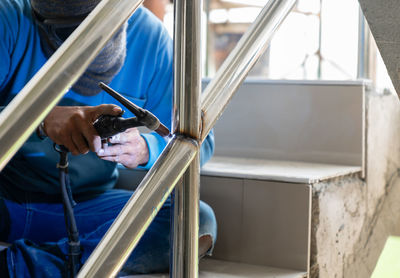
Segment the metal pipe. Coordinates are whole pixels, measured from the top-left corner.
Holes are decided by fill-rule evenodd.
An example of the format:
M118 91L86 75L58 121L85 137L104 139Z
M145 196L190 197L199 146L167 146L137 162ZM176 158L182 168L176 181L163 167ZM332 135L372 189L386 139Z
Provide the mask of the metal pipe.
M170 273L170 277L177 278L183 278L198 277L198 240L199 218L199 204L200 168L200 164L199 155L196 156L178 184L176 185L173 197L174 203L173 202L174 213L173 230L172 247L173 251L172 255L172 268Z
M200 103L201 73L200 44L201 12L202 0L178 0L173 2L175 7L174 46L174 114L173 127L174 133L184 134L194 138L198 137L200 128Z
M78 277L115 277L131 253L165 201L167 199L174 187L198 152L199 147L196 141L182 137L176 136L169 143L159 158L140 184L103 238L92 253L78 275Z
M7 106L0 115L0 172L7 163L33 132L40 123L85 70L107 42L119 28L132 14L144 0L103 0L71 35Z
M176 0L174 4L175 21L174 40L174 110L173 129L177 134L181 134L198 140L200 136L200 123L201 119L200 108L201 78L201 51L200 47L202 0ZM170 277L178 278L194 278L198 276L198 239L199 217L199 182L200 178L199 153L191 164L180 182L176 186L173 197L174 202L171 211L173 216L172 227L172 257Z
M361 7L359 9L359 15L358 38L358 53L357 76L358 79L371 79L370 61L371 47L370 48L371 34L366 19L363 14Z
M270 0L260 13L255 21L243 36L217 72L214 78L206 88L202 95L203 127L201 138L203 142L207 135L225 109L228 103L253 66L261 55L266 49L273 35L295 4L297 0Z

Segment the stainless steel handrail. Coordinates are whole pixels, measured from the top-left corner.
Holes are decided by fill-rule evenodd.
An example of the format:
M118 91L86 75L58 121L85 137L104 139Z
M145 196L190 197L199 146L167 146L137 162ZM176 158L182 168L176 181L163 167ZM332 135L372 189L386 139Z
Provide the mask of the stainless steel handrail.
M174 11L175 15L174 46L174 110L173 129L175 133L184 135L199 141L201 118L200 108L201 78L201 24L202 0L175 0ZM181 180L176 186L174 191L173 204L171 212L173 216L171 244L172 248L171 276L177 278L194 278L198 276L198 245L199 213L200 159L198 153Z
M79 77L111 37L139 6L144 0L103 0L71 35L7 106L0 115L0 171L34 131L39 124Z
M206 106L211 106L210 116L204 115L204 119L215 122L219 114L214 112L216 105L222 109L227 105L220 102L225 101L229 101L234 92L234 90L241 83L263 49L275 31L294 5L295 0L271 0L267 6L263 10L232 52L228 57L227 60L217 73L217 75L221 80L217 80L208 86L208 92L203 98L202 107L204 107L203 111L208 111ZM80 275L79 277L104 277L104 272L99 271L101 262L97 262L97 258L105 258L111 261L116 261L116 258L108 256L108 251L104 248L98 246L92 254L96 259L90 260L90 264L85 264L82 269L87 273L90 271L85 268L97 269L87 276ZM131 199L122 211L118 219L118 223L126 223L129 221L125 219L131 212L129 211L136 211L141 209L140 204L133 199ZM165 152L158 158L164 162L153 166L149 173L155 171L154 167L162 167L164 163L173 163L177 160L183 159L179 156L169 156L169 159L164 158L169 154ZM147 228L150 222L147 222L145 227L140 226L132 227L129 233L119 237L126 238L134 238ZM124 253L127 252L127 243L120 241L115 243L115 248L120 250ZM145 180L141 182L140 187L154 186L155 180L149 181L145 176ZM211 128L211 124L203 121L203 131L201 139L203 141L207 135L204 130L206 125L209 132ZM109 230L105 235L110 241L115 242L113 235L113 231ZM262 40L257 40L251 33L255 31L263 34ZM227 70L239 80L235 80L223 74L223 70ZM224 98L216 98L217 92L217 87L224 92ZM269 26L267 34L261 30L264 24ZM241 54L252 60L249 62L241 58ZM265 19L265 15L273 21L270 25ZM246 49L252 50L249 58ZM154 206L159 204L159 200L154 200ZM163 182L161 179L157 186L162 186ZM237 74L235 74L234 68L241 71ZM272 11L279 14L271 15ZM186 29L186 33L193 31ZM191 109L185 106L183 109ZM217 102L214 105L213 100ZM181 172L180 177L184 174ZM194 155L191 159L195 159ZM177 24L181 23L178 20ZM130 202L137 202L132 204ZM174 173L175 170L170 172Z
M142 1L118 0L104 0L100 4L71 37L53 56L0 115L0 170L33 131L35 127L45 116L84 70L89 62L118 28L111 28L110 25L119 26ZM77 277L107 277L116 275L165 200L192 161L196 159L188 177L196 183L198 179L198 139L191 139L185 128L179 131L185 136L175 137L168 144L165 150L139 186L137 191L128 202L79 273ZM201 141L203 141L232 96L266 46L270 38L294 5L295 0L270 0L249 30L240 41L216 75L216 79L207 87L201 106L204 114ZM187 104L181 108L190 111L190 102L183 101ZM30 114L29 121L22 116ZM222 96L218 98L218 91L222 91ZM74 58L70 62L67 54ZM185 32L194 32L187 28ZM110 8L110 14L105 13ZM98 27L91 26L98 23ZM85 47L90 50L81 50ZM103 32L108 33L102 37ZM76 55L75 51L81 54Z

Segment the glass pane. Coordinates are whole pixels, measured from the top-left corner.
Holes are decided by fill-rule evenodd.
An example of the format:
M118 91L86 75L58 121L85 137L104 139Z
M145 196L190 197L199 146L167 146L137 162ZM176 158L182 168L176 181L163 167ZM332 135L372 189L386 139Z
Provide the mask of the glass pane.
M308 60L317 54L319 46L319 18L314 15L307 15L295 12L292 12L275 35L271 42L270 63L270 73L269 78L278 79L284 78L285 79L317 79L317 71L307 72L306 64L309 64Z
M322 31L321 44L321 53L324 64L321 77L324 79L353 79L357 77L358 47L358 34L359 8L357 0L324 0L322 5L321 18Z
M280 79L353 79L357 78L358 46L358 28L359 8L357 0L299 0L296 6L279 29L272 40L269 48L249 75L257 78ZM211 0L211 9L209 17L207 63L206 63L210 78L219 67L258 14L265 0L254 1L226 0Z

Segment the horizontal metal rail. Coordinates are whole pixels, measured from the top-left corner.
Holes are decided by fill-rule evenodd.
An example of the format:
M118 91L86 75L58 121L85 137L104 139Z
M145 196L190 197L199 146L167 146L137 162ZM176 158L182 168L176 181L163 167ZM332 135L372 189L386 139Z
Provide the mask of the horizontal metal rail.
M207 86L202 95L203 127L201 141L205 141L204 140L223 112L236 91L258 59L267 48L270 41L273 35L295 4L297 0L270 0L260 13L254 22L243 36L219 69L211 82Z
M141 4L144 0L103 0L71 35L7 106L0 115L0 172L7 163L34 131L39 124L86 69L108 41L113 35Z

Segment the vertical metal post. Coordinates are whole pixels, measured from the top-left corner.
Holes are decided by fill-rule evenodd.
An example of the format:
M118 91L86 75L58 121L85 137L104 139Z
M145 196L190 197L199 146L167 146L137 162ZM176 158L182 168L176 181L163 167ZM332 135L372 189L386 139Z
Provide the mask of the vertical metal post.
M357 78L360 79L370 79L374 80L375 76L373 73L375 67L372 67L371 62L371 54L373 50L371 47L371 34L369 29L368 24L360 7L359 9L359 25L358 48L358 55Z
M175 23L174 34L174 112L173 128L175 134L184 134L199 141L200 133L200 123L201 119L200 108L201 78L201 68L200 47L202 0L176 0L174 4ZM171 236L172 246L171 277L190 278L198 276L198 237L199 215L199 184L200 176L199 155L197 155L176 187L173 196L174 201L171 212L173 216Z

